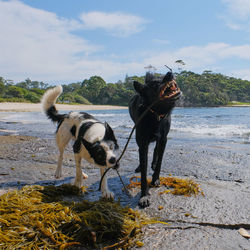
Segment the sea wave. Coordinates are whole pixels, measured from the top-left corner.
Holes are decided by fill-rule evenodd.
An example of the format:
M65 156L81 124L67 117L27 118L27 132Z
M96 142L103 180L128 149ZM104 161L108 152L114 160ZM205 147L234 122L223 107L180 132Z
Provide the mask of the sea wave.
M122 114L112 113L110 114L91 114L94 115L96 118L101 117L125 117L128 115L126 114Z
M172 116L171 133L177 133L184 138L198 138L197 136L206 138L210 136L221 138L231 139L239 138L248 142L250 139L250 108L201 108L197 109L193 108L184 108L182 109L175 109ZM32 134L36 133L40 135L44 134L44 136L51 135L56 129L56 124L51 123L47 118L45 114L41 112L2 112L0 115L0 128L10 132L18 131L18 133ZM118 133L122 133L126 134L130 132L134 125L133 121L131 119L127 110L103 110L101 111L93 111L89 112L102 122L106 121Z
M234 136L246 137L250 135L250 130L247 126L241 125L234 125L230 124L226 125L213 125L195 124L189 125L185 124L184 126L180 126L180 124L177 125L173 123L172 126L172 131L177 132L181 132L185 133L203 135L217 136L223 137L221 136L228 137L236 137Z

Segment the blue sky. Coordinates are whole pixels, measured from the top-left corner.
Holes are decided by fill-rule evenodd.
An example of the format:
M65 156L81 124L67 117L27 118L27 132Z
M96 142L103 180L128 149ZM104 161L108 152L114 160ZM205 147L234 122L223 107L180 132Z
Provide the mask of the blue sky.
M99 75L107 82L114 82L124 79L126 75L145 75L145 66L152 65L161 73L166 73L165 63L178 72L178 66L174 61L182 59L185 63L183 69L201 73L205 70L210 70L230 76L250 80L250 0L158 0L153 1L143 0L130 0L124 1L104 0L16 0L12 1L0 0L0 76L17 82L28 78L53 84L70 83L84 80L94 75Z

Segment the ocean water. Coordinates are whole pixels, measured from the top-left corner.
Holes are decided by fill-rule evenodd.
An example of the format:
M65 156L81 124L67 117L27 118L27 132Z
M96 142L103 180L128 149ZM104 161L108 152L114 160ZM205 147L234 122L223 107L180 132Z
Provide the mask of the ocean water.
M173 143L195 143L208 142L216 144L221 144L225 143L230 144L250 146L250 107L217 107L215 108L175 108L172 114L172 121L171 130L169 134L169 139L173 141ZM0 134L16 134L29 135L44 138L53 138L56 129L56 125L46 118L45 114L40 112L0 112ZM133 126L133 123L130 118L128 110L106 110L84 111L93 115L102 122L107 121L114 130L117 137L121 142L121 144L124 144ZM60 111L60 113L66 113L69 111ZM134 143L134 138L131 142Z

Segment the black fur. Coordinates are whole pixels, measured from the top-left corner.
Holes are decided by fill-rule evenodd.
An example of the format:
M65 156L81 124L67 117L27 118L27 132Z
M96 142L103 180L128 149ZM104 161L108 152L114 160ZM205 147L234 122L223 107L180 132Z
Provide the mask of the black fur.
M82 116L84 119L95 119L94 116L91 115L85 112L79 112Z
M73 126L72 127L70 131L71 133L75 138L76 134L76 126L75 125Z
M167 136L169 132L171 123L171 112L175 105L176 98L172 99L168 99L161 101L152 107L151 111L148 111L136 128L136 141L139 148L139 161L140 163L135 172L141 172L141 198L139 202L139 207L144 207L149 206L148 192L149 188L147 182L148 151L149 143L155 141L156 141L153 157L152 166L151 166L154 171L152 178L152 185L156 186L160 184L159 178L162 160L167 140ZM139 118L149 105L159 98L159 93L162 86L167 82L173 80L173 76L170 71L164 78L155 77L151 74L147 73L144 85L134 81L134 87L137 93L130 101L129 106L129 110L132 120L136 123Z
M99 144L102 142L98 141L93 143L87 142L84 138L85 133L91 128L91 126L97 123L102 123L98 121L94 122L92 121L91 121L83 123L80 127L79 132L76 140L73 146L73 149L74 153L79 153L81 149L81 144L83 144L85 148L86 148L91 157L95 162L95 163L99 165L104 166L106 165L106 159L107 155L105 151L101 145ZM119 147L117 143L117 141L114 135L113 131L106 121L103 125L105 126L105 135L102 141L106 143L110 141L114 142L116 150ZM84 117L85 119L87 113L86 114L85 112ZM92 118L89 114L88 118Z
M65 114L58 114L58 112L55 107L56 106L51 106L46 112L47 117L53 121L54 122L59 122L57 123L61 122L60 123L64 120L65 116Z
M58 114L58 111L57 111L55 106L54 105L50 107L46 112L47 117L53 121L53 122L57 122L57 125L56 134L57 132L65 118L67 117L67 114Z
M102 146L101 146L99 141L95 142L96 143L91 143L87 141L83 138L81 140L83 144L89 153L92 159L94 159L95 163L99 165L104 166L106 165L106 153Z
M83 137L84 139L84 136L87 131L93 124L97 123L98 122L94 122L90 121L92 122L87 122L82 124L79 130L79 132L76 140L73 146L73 149L74 153L79 153L79 152L81 148L81 142Z
M112 129L106 121L105 123L105 127L106 129L104 137L104 140L109 141L113 141L115 145L115 146L116 151L119 147L118 143L117 142L116 138Z

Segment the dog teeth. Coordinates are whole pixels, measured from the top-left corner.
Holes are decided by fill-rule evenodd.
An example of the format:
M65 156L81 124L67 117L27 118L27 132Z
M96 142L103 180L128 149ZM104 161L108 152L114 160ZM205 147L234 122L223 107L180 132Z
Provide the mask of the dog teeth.
M179 87L178 89L176 82L174 81L170 81L172 82L169 82L164 86L160 92L160 97L163 98L170 98L175 95L179 92ZM166 91L167 90L169 91ZM168 93L165 93L166 92Z

